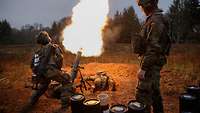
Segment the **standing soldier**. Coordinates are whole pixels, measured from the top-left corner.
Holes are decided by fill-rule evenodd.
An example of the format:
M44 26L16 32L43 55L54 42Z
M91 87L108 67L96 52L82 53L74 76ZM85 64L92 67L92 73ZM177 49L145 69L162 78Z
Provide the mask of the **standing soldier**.
M168 35L168 23L163 16L162 11L163 10L158 9L158 0L137 0L138 4L141 8L144 13L147 17L147 18L138 37L135 44L134 51L135 53L139 55L140 59L140 68L137 74L138 78L138 83L136 91L136 100L146 105L146 108L145 113L150 113L151 111L151 107L153 107L153 113L164 113L162 99L160 91L160 71L164 64L166 64L167 60L166 59L166 55L168 55L171 43L170 44L170 39Z
M32 81L34 85L34 89L30 98L27 105L26 105L22 111L22 113L24 113L29 112L33 105L35 105L39 98L45 93L48 88L49 85L52 80L55 81L59 82L62 85L60 98L61 100L61 109L57 110L59 112L65 112L67 109L69 105L69 98L73 92L72 91L72 85L70 76L67 74L62 72L61 70L63 62L63 56L61 48L58 45L54 44L51 43L51 39L46 31L41 31L37 37L36 36L37 43L40 47L39 48L35 53L32 59L31 68L33 73L32 80Z

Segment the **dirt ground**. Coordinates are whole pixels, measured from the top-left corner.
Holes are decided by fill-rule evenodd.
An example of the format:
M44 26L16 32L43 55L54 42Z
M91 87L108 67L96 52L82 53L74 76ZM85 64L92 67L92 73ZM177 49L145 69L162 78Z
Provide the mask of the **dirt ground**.
M127 104L129 101L134 99L136 84L137 86L137 80L136 73L138 69L138 63L136 59L136 56L131 53L130 45L121 44L114 46L106 51L99 57L81 58L81 65L85 68L82 72L84 76L92 75L101 70L105 71L116 81L117 85L117 91L103 91L109 95L110 102L109 100L110 105L117 104ZM24 87L25 81L29 78L31 74L30 65L31 51L35 50L31 46L24 45L26 46L1 46L0 51L0 113L18 113L21 108L25 105L28 99L31 94L31 90ZM169 63L165 66L161 72L161 89L163 97L165 113L179 113L179 95L184 92L184 88L188 85L194 84L198 84L200 79L199 75L200 73L200 63L199 59L200 51L199 53L200 45L176 45L173 50L169 58ZM50 113L56 109L60 106L59 100L49 98L42 96L32 112L30 113ZM68 72L70 72L70 66L73 61L74 57L73 55L66 54L65 58L65 62L64 69ZM93 93L90 91L85 91L86 98L95 98L100 92ZM185 48L184 50L181 48Z

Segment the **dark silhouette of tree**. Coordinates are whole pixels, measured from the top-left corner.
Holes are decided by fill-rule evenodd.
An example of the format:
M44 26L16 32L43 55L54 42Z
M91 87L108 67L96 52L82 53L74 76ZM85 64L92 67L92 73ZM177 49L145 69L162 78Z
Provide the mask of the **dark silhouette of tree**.
M0 21L0 37L8 36L11 35L12 29L10 25L7 21L8 20L2 20L4 21Z
M126 42L130 43L131 41L131 39L133 34L137 34L139 31L140 30L140 26L138 18L135 12L133 7L129 7L128 9L124 9L123 16L121 20L122 22L122 28L123 28L121 32L120 38L118 42Z
M11 28L9 23L6 20L0 21L0 43L3 44L36 44L36 40L35 38L38 33L43 30L47 31L52 39L54 43L62 44L63 39L62 34L62 33L64 29L67 25L71 24L71 17L65 17L58 21L54 21L51 27L43 27L43 25L38 23L34 23L33 25L29 24L27 24L23 25L20 29L12 28Z
M55 44L56 43L62 45L63 37L63 30L64 30L66 26L71 24L71 17L65 17L63 18L57 22L55 20L53 23L50 30L50 35L52 38Z
M173 0L173 2L168 11L167 15L169 18L170 23L170 27L171 35L176 42L185 42L196 41L200 41L200 10L199 1L197 0Z
M139 32L140 26L140 24L137 15L136 15L133 7L130 7L121 12L117 11L115 15L111 18L108 18L106 24L102 30L102 35L104 44L103 46L105 51L111 49L113 44L118 43L131 43L132 37L133 39L133 34L137 34Z

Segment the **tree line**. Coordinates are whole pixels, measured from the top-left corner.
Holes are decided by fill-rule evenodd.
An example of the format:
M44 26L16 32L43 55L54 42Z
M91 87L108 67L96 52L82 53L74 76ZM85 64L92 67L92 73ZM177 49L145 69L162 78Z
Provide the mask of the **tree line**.
M63 39L62 34L62 32L66 26L71 24L71 17L66 17L58 21L54 21L50 27L45 27L41 24L36 23L32 25L28 24L27 24L23 26L19 29L13 28L11 28L11 26L7 20L4 20L0 21L0 43L3 44L34 44L35 42L35 37L38 32L42 30L46 30L50 35L55 43L62 43ZM102 29L103 33L102 34L104 41L109 42L108 40L116 42L130 42L132 33L134 33L138 32L140 26L139 21L133 7L128 7L130 8L125 9L121 12L117 12L113 18L108 18L106 26Z
M166 19L168 19L169 23L170 32L169 33L173 41L173 42L180 43L196 42L196 43L200 42L200 7L199 0L173 0L172 4L170 5L169 9L165 15ZM38 32L42 30L46 30L50 35L53 39L54 42L57 43L61 44L63 40L62 33L64 29L66 26L71 24L71 17L65 17L58 21L54 21L50 27L45 27L41 24L36 23L32 25L28 24L25 25L21 27L21 29L12 28L7 20L1 20L0 23L0 44L34 44L35 42L35 36ZM135 38L134 36L140 31L141 27L141 23L138 18L133 7L129 7L120 12L118 10L115 15L113 17L109 17L106 24L102 30L102 34L103 40L105 45L110 45L110 43L130 43L133 38Z
M1 20L0 23L0 44L35 44L36 41L35 38L38 33L43 30L47 31L52 38L55 43L61 43L61 41L59 37L61 36L61 32L64 28L66 25L70 24L71 20L71 18L69 17L65 18L62 18L62 19L58 21L54 21L50 27L45 27L41 24L36 23L32 25L28 24L23 25L20 29L12 28L10 24L7 20Z
M191 42L200 42L200 5L199 0L173 0L173 2L168 11L166 15L166 16L169 20L170 26L170 34L174 42L180 43Z

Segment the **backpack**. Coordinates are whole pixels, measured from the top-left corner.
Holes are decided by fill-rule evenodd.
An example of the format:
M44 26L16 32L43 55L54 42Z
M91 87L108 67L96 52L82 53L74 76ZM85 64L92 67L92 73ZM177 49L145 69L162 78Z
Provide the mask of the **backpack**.
M35 53L32 58L31 64L31 68L34 74L35 73L37 75L44 75L47 70L47 66L52 56L55 62L55 66L57 69L61 69L62 68L63 60L63 53L61 49L58 45L54 44L49 44L48 46L41 49L35 52Z
M56 64L56 68L60 70L61 70L61 69L63 65L63 51L62 50L57 44L53 44L53 51L52 49L54 56L54 60Z

